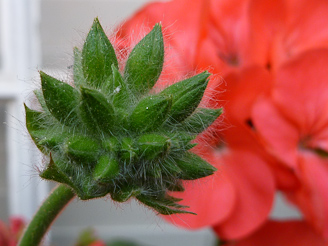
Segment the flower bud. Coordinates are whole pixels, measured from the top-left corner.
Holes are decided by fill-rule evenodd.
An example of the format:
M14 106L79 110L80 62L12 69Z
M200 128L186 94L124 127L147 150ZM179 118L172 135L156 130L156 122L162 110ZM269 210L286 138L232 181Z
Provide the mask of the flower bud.
M191 213L185 210L186 206L179 204L180 200L168 195L168 191L184 191L182 180L192 180L213 174L215 169L205 161L189 151L194 145L193 141L198 133L202 131L220 115L219 110L205 109L196 110L205 90L209 74L205 72L170 86L157 94L150 93L162 70L164 58L164 44L160 25L155 25L154 29L136 45L129 56L125 66L124 77L120 73L115 52L96 18L81 51L75 47L73 68L74 87L41 72L42 92L36 91L36 96L42 107L42 112L34 111L26 107L26 126L33 140L42 152L49 156L50 162L39 174L43 178L65 184L73 189L80 199L85 200L110 195L113 200L123 202L133 197L162 214Z

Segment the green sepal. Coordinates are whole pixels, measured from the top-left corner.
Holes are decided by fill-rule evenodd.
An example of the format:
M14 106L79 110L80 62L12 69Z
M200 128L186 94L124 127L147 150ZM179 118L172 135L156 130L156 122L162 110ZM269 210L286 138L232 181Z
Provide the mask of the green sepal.
M36 111L29 109L24 103L26 114L26 126L33 140L39 149L44 153L49 154L49 151L55 148L58 148L60 144L64 141L68 134L62 127L58 125L57 127L52 126L51 130L47 128L47 122L46 117L48 116L44 113Z
M169 159L165 160L162 164L162 170L163 174L164 174L168 176L176 176L183 172L182 171L175 163L175 162Z
M163 65L164 59L164 46L162 33L160 24L156 24L150 33L145 36L134 48L131 52L126 63L124 74L124 78L127 83L131 89L134 93L143 95L147 92L152 88L159 77L161 73Z
M76 46L73 51L74 57L73 73L74 85L77 87L81 86L86 84L86 82L83 71L82 62L82 53Z
M40 146L45 147L50 150L59 149L61 144L62 144L69 135L68 133L59 128L54 128L49 132L45 132L44 136L42 137L38 143Z
M120 202L125 202L128 200L133 196L139 195L140 193L140 189L137 188L128 184L124 184L120 189L117 189L110 193L111 194L111 198L115 201Z
M144 204L152 208L159 213L163 215L169 215L179 213L184 213L197 215L195 213L183 210L180 209L184 208L189 208L186 206L180 205L174 202L179 201L181 200L179 199L175 200L170 197L167 196L169 195L163 196L153 196L141 194L137 196L135 198Z
M68 138L65 143L65 151L68 156L72 159L79 163L87 163L96 161L99 155L101 149L100 148L99 144L93 139L86 136L74 136L69 138Z
M188 79L184 80L172 85L165 89L160 93L163 95L172 95L172 106L170 114L171 123L177 123L182 121L192 114L199 104L202 98L208 82L208 78L210 74L208 72L204 72L199 74Z
M95 167L93 174L94 179L98 182L109 182L119 174L120 169L118 161L116 159L112 157L107 155L102 155L104 156L100 156Z
M85 176L83 177L84 179L80 184L79 188L75 190L78 197L82 200L88 200L96 198L103 197L109 193L109 189L107 185L101 185L95 181L93 180L92 176L88 176L86 175L88 174L84 173ZM75 182L79 183L78 182L77 179ZM81 184L82 182L82 186Z
M159 95L151 95L141 100L137 105L130 116L129 119L130 128L137 132L146 132L157 128L161 126L167 118L167 116L171 108L171 101L172 103L171 97L167 96Z
M68 185L74 189L76 188L74 184L70 179L56 164L53 160L52 156L50 154L50 161L45 170L40 173L40 177L47 180L51 180Z
M182 122L181 127L182 129L191 133L199 134L200 133L210 126L222 113L222 108L216 109L204 108L200 108L202 109L199 109L185 120L185 121Z
M26 104L24 104L25 111L26 115L26 124L27 128L30 133L35 131L44 130L44 121L42 117L44 113L37 111L31 109L26 106Z
M47 107L52 115L63 124L68 125L72 125L76 123L78 117L76 112L78 103L78 91L74 88L69 85L50 76L46 74L41 71L40 73L41 79L43 96L45 100Z
M114 118L115 116L114 108L107 98L100 92L96 90L81 87L81 96L80 113L81 117L89 130L94 131L96 129L104 133L112 135Z
M213 174L217 169L197 155L190 152L187 152L182 158L178 159L175 160L176 165L183 171L180 175L180 179L185 180L192 180L202 178Z
M183 186L183 184L181 180L176 180L175 182L171 182L167 184L166 185L168 191L184 192L183 191L185 190Z
M32 139L38 148L43 152L45 152L45 150L43 146L39 145L39 141L43 138L44 134L44 123L42 119L42 112L35 111L30 109L24 104L26 116L26 125L27 129L30 134Z
M137 142L138 143L140 156L148 160L153 160L166 154L170 147L170 142L168 138L164 136L159 134L151 133L152 134L147 134L140 136Z
M118 62L115 53L114 49L99 22L98 18L96 18L93 23L91 29L88 34L82 50L82 65L84 76L87 80L87 83L94 87L98 87L112 75L112 71L111 67L113 63L118 68Z

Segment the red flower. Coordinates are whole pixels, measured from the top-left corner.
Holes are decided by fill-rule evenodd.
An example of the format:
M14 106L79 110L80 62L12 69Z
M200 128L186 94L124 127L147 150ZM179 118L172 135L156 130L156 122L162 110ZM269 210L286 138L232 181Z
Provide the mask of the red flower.
M282 162L292 170L300 181L300 185L295 192L288 192L290 199L296 203L302 210L307 219L313 224L315 228L323 234L327 240L328 238L328 160L326 156L328 152L328 72L327 68L328 58L328 49L321 49L305 52L283 66L278 70L274 88L269 96L259 101L255 106L253 112L253 117L255 126L258 132L266 144L268 150Z
M0 220L0 246L16 246L25 226L25 223L23 219L18 217L11 217L10 220L10 225L8 226Z
M186 182L186 191L180 195L198 216L182 215L166 217L178 225L194 228L211 225L221 237L229 239L240 238L252 233L266 221L270 210L275 189L280 189L302 210L308 222L328 240L328 198L327 160L324 156L328 154L328 74L327 70L328 58L328 2L324 0L192 0L175 0L163 3L153 3L148 5L120 27L115 38L121 48L133 46L133 42L125 38L134 33L138 39L144 35L143 29L149 28L158 22L162 23L165 35L167 57L161 81L157 86L162 87L173 82L174 78L206 69L221 76L213 76L206 91L202 106L213 107L225 106L225 117L223 122L217 122L198 138L199 146L193 150L217 167L219 171L212 177L205 178L198 182ZM302 232L302 227L295 226L295 230Z

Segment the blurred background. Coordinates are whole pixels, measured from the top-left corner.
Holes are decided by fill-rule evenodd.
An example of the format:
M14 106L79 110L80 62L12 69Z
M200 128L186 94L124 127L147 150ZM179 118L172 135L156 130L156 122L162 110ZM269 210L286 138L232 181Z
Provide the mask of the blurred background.
M41 165L43 159L31 143L24 127L24 121L23 102L30 103L31 91L39 84L38 70L44 70L57 77L68 78L71 72L70 67L72 63L72 51L74 46L80 47L91 25L94 18L98 16L106 32L109 33L127 17L150 0L0 0L0 220L8 221L9 216L16 215L22 216L27 220L31 218L38 205L54 185L38 179L38 169ZM94 201L83 202L75 200L64 211L54 225L49 238L50 244L56 246L72 245L79 232L88 227L93 227L102 239L127 238L146 246L182 245L199 246L214 246L215 239L210 230L206 229L192 232L180 229L164 222L152 212L132 201L127 204L115 204L108 199L99 199ZM272 217L297 217L298 213L283 204L278 193L276 203L272 213Z

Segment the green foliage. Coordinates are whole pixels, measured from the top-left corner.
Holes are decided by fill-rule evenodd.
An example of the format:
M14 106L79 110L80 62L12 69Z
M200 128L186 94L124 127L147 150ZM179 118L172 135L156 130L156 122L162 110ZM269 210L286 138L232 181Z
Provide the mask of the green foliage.
M180 200L169 195L169 191L184 191L182 180L193 180L213 174L215 168L189 150L196 146L192 142L198 134L207 128L221 113L221 109L197 109L208 82L209 73L204 72L170 86L157 94L150 93L162 70L164 58L164 44L160 25L155 25L154 29L135 46L128 58L123 76L119 70L115 52L99 23L96 19L87 37L82 50L74 49L74 87L52 77L40 71L42 89L34 92L42 107L42 112L35 111L26 107L26 120L27 128L33 140L41 151L50 157L50 162L39 175L43 178L68 185L83 200L110 195L113 200L123 202L133 197L162 214L189 213L186 206L179 205Z

